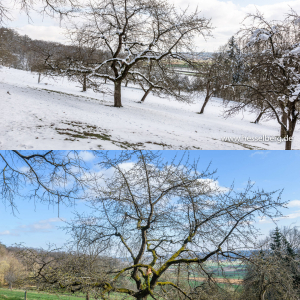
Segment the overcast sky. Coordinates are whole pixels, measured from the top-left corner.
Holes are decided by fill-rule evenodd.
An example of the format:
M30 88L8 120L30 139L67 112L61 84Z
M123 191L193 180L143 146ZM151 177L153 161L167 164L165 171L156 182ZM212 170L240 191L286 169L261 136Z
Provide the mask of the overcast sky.
M232 35L238 31L244 18L247 13L255 12L257 9L265 14L266 18L270 20L277 19L282 19L288 11L292 8L300 15L300 0L291 1L273 0L237 0L231 1L209 0L169 0L178 7L184 8L188 6L193 10L197 5L203 16L212 19L212 23L215 28L213 31L213 37L205 41L202 39L197 39L197 45L198 51L213 51L218 49L221 45L225 44ZM63 34L63 28L60 28L58 20L43 16L37 13L32 13L32 20L29 24L27 16L23 13L20 14L18 9L12 9L12 15L14 20L6 22L6 26L16 29L21 34L26 34L34 39L39 39L64 42L65 38ZM11 0L3 0L11 3Z
M278 221L278 226L300 226L300 187L299 183L300 167L300 151L215 151L189 151L190 158L200 158L199 166L199 170L204 170L211 161L211 170L217 169L218 185L224 187L230 187L233 181L236 190L240 191L245 188L249 179L259 188L263 188L267 191L272 191L284 188L283 196L283 200L290 201L289 207L281 212L287 217ZM57 207L50 206L17 200L17 206L20 212L15 217L11 212L11 210L0 203L0 242L10 246L16 243L23 243L28 246L33 247L44 247L49 243L54 243L61 247L68 238L63 231L57 227L64 225L64 220L68 221L72 218L74 209L66 207L60 207L60 215L61 219L58 218ZM262 234L267 235L270 229L274 229L276 225L269 220L258 219L256 224L261 230ZM84 158L90 167L95 166L95 161L89 152L83 152ZM163 151L162 155L167 158L172 158L177 151ZM81 212L88 210L83 202L77 204L76 209ZM111 154L116 153L111 150Z

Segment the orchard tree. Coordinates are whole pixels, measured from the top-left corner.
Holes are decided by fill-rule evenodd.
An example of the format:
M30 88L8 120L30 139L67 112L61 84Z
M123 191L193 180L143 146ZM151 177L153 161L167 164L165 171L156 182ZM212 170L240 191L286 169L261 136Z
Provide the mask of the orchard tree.
M171 96L178 101L189 102L189 95L187 95L180 93L180 89L182 85L189 86L184 77L178 75L172 66L170 60L165 60L160 61L154 61L146 62L142 61L135 66L134 69L135 72L132 74L133 82L141 87L144 93L140 101L142 104L151 91L155 95L162 98ZM175 77L178 80L174 80Z
M130 74L154 85L156 83L134 68L139 63L157 63L167 58L171 59L182 60L182 52L191 49L194 37L198 35L207 36L210 31L210 20L200 16L197 10L190 14L187 10L180 11L166 1L150 0L97 0L88 4L84 9L80 10L79 17L85 21L83 25L74 24L74 29L69 31L71 38L76 45L80 40L83 46L92 49L100 49L110 54L108 59L98 61L98 63L90 67L85 66L79 61L69 61L69 67L64 73L80 72L87 75L88 80L96 82L106 79L114 83L114 107L121 107L121 84ZM52 65L50 57L47 62L55 69L59 71L59 66Z
M69 205L73 204L76 199L80 198L88 185L88 181L84 176L87 169L82 158L82 153L75 151L20 151L12 150L10 151L0 151L0 170L1 174L0 181L0 199L13 210L17 210L17 202L21 199L28 199L54 205L64 204Z
M187 299L192 299L199 289L193 289L190 285L185 286L177 279L174 270L181 271L188 268L199 267L210 282L213 277L209 272L205 273L205 262L214 259L218 261L222 258L235 259L241 256L239 249L249 249L255 240L257 231L252 222L259 216L273 217L280 214L279 210L284 204L280 198L280 193L256 189L250 184L242 191L235 191L233 186L226 188L220 187L214 177L214 172L207 169L200 171L197 162L191 162L187 157L175 158L171 161L164 160L160 153L148 151L119 152L114 158L110 153L96 152L99 162L97 168L101 167L102 178L96 181L87 202L92 209L90 214L77 214L75 218L66 228L72 235L76 245L80 244L83 249L91 246L98 247L110 256L121 257L125 265L116 267L108 273L102 271L101 278L90 278L90 284L101 299L111 299L115 293L141 300L145 300L148 296L154 299L172 299L178 293ZM71 289L75 287L79 291L85 287L86 277L77 276L66 280L58 266L55 272L50 272L48 277L46 268L40 268L37 273L40 281L48 282L49 286L53 281L53 288Z
M282 135L285 139L285 150L291 150L293 136L296 125L299 120L300 84L300 38L299 34L300 24L300 17L294 11L282 21L268 21L261 13L249 14L248 18L252 19L253 24L240 31L241 37L245 46L243 50L246 58L247 74L248 78L247 82L231 84L231 87L243 87L252 97L245 97L243 105L247 104L251 106L252 102L257 108L257 101L261 102L262 112L268 110L281 127Z
M205 97L199 114L203 114L206 106L209 101L214 94L221 90L228 81L226 78L228 74L226 66L226 56L222 52L214 53L211 59L197 63L191 64L196 71L197 76L193 83L193 90L205 95Z

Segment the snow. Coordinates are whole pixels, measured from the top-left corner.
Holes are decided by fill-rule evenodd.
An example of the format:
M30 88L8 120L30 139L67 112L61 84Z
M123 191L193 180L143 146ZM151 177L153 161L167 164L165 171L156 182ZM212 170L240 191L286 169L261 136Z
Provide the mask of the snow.
M273 32L270 32L264 29L259 28L255 30L254 31L251 36L249 41L248 46L253 44L259 41L259 40L266 41L269 39Z
M299 46L294 49L290 51L290 53L295 54L300 54L300 46Z
M207 105L203 115L198 114L204 99L199 99L192 104L188 104L165 99L161 99L153 95L149 95L143 104L138 103L143 94L142 90L132 87L122 87L122 101L124 107L118 108L112 107L114 97L89 90L83 94L78 83L70 82L65 79L54 79L43 78L42 82L38 84L38 75L29 72L2 67L0 71L0 109L1 113L0 128L0 149L134 149L270 149L284 149L284 143L270 142L223 142L222 137L243 137L279 136L279 126L276 121L264 121L260 124L249 123L256 119L256 115L251 113L245 113L226 119L222 116L223 112L222 100L214 97ZM300 132L296 126L293 149L300 149Z

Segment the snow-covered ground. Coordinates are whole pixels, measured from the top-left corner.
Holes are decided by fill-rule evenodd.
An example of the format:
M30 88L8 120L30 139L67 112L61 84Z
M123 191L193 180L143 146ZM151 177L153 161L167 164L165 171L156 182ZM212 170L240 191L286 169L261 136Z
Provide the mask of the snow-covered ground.
M246 137L255 138L264 135L272 137L279 135L279 125L274 121L263 122L258 124L249 123L255 119L255 115L246 113L227 119L222 116L223 109L221 100L214 98L208 104L203 115L196 114L200 109L203 99L191 104L187 104L159 98L150 94L144 104L138 103L143 93L141 90L131 87L122 87L122 108L114 108L112 96L94 93L91 89L83 93L78 83L70 82L65 79L54 80L45 78L38 84L37 75L29 72L1 67L0 72L0 149L143 149L219 149L284 149L284 143L270 142L251 142L239 141L223 142L222 137ZM300 128L296 128L292 149L300 149Z

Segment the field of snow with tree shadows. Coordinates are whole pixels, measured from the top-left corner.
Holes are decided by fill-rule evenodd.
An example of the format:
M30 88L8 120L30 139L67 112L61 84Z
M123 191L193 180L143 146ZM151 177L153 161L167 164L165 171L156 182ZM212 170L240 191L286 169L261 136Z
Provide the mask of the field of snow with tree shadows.
M263 121L259 124L250 123L258 116L254 114L245 112L226 119L223 116L223 110L222 99L213 98L208 104L203 115L198 114L204 99L197 99L191 104L183 103L172 100L158 98L153 95L149 95L144 104L138 103L143 94L142 90L132 87L122 87L123 108L113 108L113 96L92 91L82 92L78 83L70 82L66 79L54 79L44 78L38 85L38 75L30 72L2 67L0 71L0 109L1 113L0 130L1 139L0 144L0 149L139 149L234 149L238 150L253 149L284 149L284 143L270 142L253 142L245 141L242 137L258 138L264 135L270 137L279 136L279 125L275 120L269 121ZM300 128L296 127L292 147L294 149L300 149ZM222 141L224 137L236 138L240 137L242 141Z

